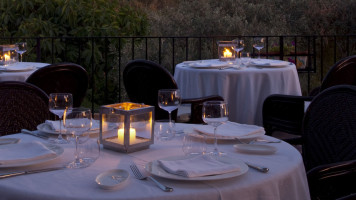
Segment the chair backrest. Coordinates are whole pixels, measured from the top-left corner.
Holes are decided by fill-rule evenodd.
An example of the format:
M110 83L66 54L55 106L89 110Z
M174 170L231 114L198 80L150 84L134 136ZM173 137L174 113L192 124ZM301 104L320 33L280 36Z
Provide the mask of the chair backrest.
M168 112L159 108L157 100L158 100L158 89L178 89L177 85L173 77L167 69L158 64L151 61L138 59L131 61L127 64L123 72L123 79L125 88L128 96L131 102L138 103L143 103L147 105L155 106L155 120L164 119L168 119ZM172 119L176 119L177 113L176 111L172 111Z
M31 84L25 82L9 81L0 82L0 135L4 135L18 133L23 129L36 130L37 125L43 123L47 119L49 119L50 115L48 107L48 101L49 99L46 93L39 88Z
M354 55L342 59L335 63L330 69L324 78L322 83L320 87L320 91L322 91L332 86L344 84L342 85L356 85L356 55Z
M303 120L303 130L302 134L303 140L303 157L305 166L307 170L320 165L325 164L349 160L356 159L356 86L346 85L339 85L328 88L314 97L307 110Z
M348 200L352 199L356 199L356 188L354 184L350 184L356 179L356 160L347 161L334 163L323 165L318 166L312 169L307 172L308 183L312 200L328 199Z
M72 63L58 63L56 64L52 64L41 68L37 70L33 73L27 78L26 82L33 84L37 86L47 93L48 96L51 93L72 93L73 97L73 106L79 108L86 94L88 87L89 78L87 72L84 68L79 65Z

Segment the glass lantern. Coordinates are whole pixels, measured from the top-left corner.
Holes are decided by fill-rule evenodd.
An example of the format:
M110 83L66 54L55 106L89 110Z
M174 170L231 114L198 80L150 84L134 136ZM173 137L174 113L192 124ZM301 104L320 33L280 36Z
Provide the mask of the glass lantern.
M235 52L233 48L233 44L232 41L219 41L218 46L218 50L219 60L222 61L234 61L235 59Z
M154 107L149 105L139 104L128 102L114 104L101 106L100 111L100 141L103 145L104 148L116 151L128 153L137 151L149 148L150 145L154 143Z
M15 45L0 45L0 65L6 66L7 65L13 64L18 62L18 55L17 50L18 52L18 47Z

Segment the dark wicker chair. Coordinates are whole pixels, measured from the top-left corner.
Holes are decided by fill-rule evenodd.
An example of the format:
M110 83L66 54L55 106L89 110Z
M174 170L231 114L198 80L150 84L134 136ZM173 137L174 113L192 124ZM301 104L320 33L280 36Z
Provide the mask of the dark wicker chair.
M314 97L305 114L303 122L302 135L302 139L303 143L302 148L302 153L305 166L307 170L309 170L320 165L344 161L356 159L356 86L346 85L339 85L328 88L318 95Z
M307 172L308 182L311 198L313 200L347 200L356 199L356 188L354 182L356 179L356 160L352 160L350 161L346 161L329 164L319 166L314 168Z
M72 63L58 63L56 64L52 64L41 68L37 70L27 78L26 82L33 84L37 86L47 93L48 96L51 93L72 93L73 97L73 106L79 108L86 94L88 86L89 79L87 71L79 65Z
M134 60L129 62L126 66L123 73L123 79L125 88L129 98L131 102L138 103L143 103L147 105L155 106L155 120L168 119L168 112L159 108L157 100L158 96L158 89L177 89L178 87L173 77L167 69L158 64L151 61L138 59L140 60ZM208 96L208 97L189 99L183 99L181 104L191 104L191 115L188 123L203 123L202 118L202 105L204 101L213 100L223 100L223 98L219 96ZM177 110L172 112L172 119L175 120L177 119Z
M356 55L354 56L347 57L339 61L332 66L323 80L321 86L312 90L309 96L299 96L275 94L268 96L265 100L263 104L262 114L263 116L263 125L265 129L267 135L272 135L274 131L279 131L295 135L297 136L295 137L284 140L292 144L300 144L301 140L300 139L305 108L305 101L311 101L315 95L328 88L332 86L344 84L349 85L356 85Z
M0 82L0 135L6 135L10 134L19 133L23 129L36 130L37 125L43 123L47 119L49 119L50 115L48 107L48 97L46 93L39 88L31 84L23 82L11 81Z

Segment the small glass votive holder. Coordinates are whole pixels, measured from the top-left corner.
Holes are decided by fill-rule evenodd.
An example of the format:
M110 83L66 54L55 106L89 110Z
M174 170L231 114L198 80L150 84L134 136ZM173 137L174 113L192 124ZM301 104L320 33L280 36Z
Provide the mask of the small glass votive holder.
M205 139L205 136L193 137L186 134L185 134L183 138L183 141L182 150L186 156L197 155L202 155L206 154L207 146Z
M170 123L169 120L155 120L154 130L155 132L155 138L156 140L165 141L172 140L175 136L175 123L173 119Z
M245 67L249 67L247 66L250 65L251 60L251 56L250 52L246 52L242 51L244 52L240 52L240 59L239 59L240 61L239 66L243 68Z
M87 138L79 142L78 147L78 151L79 155L78 156L81 161L82 159L82 162L86 163L87 166L89 166L92 164L99 158L100 154L100 140L97 138Z

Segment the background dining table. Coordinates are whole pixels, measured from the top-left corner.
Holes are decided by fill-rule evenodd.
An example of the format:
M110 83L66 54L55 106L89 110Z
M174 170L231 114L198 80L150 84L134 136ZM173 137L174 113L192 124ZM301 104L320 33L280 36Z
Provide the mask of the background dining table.
M0 199L25 199L40 200L81 199L85 200L96 199L126 199L145 199L182 200L186 199L224 200L232 199L253 200L263 199L268 200L306 200L310 199L306 175L301 154L292 146L285 142L265 144L276 147L277 151L271 154L247 153L238 152L234 148L235 140L222 142L218 146L231 158L266 166L270 169L268 173L263 173L250 168L246 173L228 179L204 181L182 181L163 178L156 178L165 185L175 188L173 192L162 192L152 181L146 181L135 179L129 167L134 161L141 169L149 162L160 159L184 155L182 151L182 135L177 135L173 140L167 141L156 140L154 144L148 149L128 154L102 149L100 157L90 167L79 169L68 169L32 174L0 179ZM112 169L123 169L128 171L130 175L127 181L122 184L120 188L113 190L103 190L95 182L96 177L101 173ZM43 168L62 165L74 159L74 144L64 144L64 153L54 160L30 166L15 168L0 168L0 173L17 170ZM36 140L46 142L44 139L20 133L1 137L2 138L19 138L23 142ZM194 125L176 123L177 127L189 132ZM266 139L276 139L268 136L261 136Z
M258 67L250 66L241 69L229 68L208 68L210 67L199 68L189 67L190 61L176 64L174 76L182 95L182 98L195 98L212 95L219 95L223 97L228 104L229 112L229 120L240 123L249 124L262 125L262 109L263 103L266 97L272 94L301 95L301 89L298 75L296 67L293 63L288 63L284 66L275 67L271 66ZM204 60L199 62L203 62L216 61L218 60Z
M49 65L48 63L28 62L18 62L7 66L0 66L0 81L24 81L35 71L39 68Z

